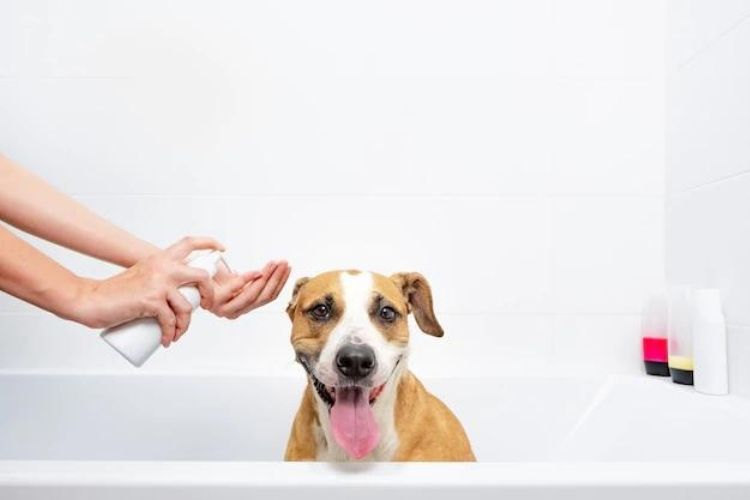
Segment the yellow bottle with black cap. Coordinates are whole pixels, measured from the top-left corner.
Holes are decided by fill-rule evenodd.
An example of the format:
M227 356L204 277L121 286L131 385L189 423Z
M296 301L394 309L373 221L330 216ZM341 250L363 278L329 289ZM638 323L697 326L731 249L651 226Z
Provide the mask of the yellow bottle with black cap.
M670 355L668 358L669 367L673 382L686 385L693 385L693 375L694 371L693 364L693 358L686 356L674 356Z
M668 363L672 379L674 383L686 385L693 385L693 353L692 330L692 288L683 286L670 288L669 294Z

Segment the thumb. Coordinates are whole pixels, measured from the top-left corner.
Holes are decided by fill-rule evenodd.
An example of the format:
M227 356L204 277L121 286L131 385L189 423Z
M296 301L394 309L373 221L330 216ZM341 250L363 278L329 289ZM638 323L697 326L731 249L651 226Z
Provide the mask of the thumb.
M242 278L243 278L245 284L252 282L263 276L263 273L258 271L249 271L242 274Z
M262 273L255 271L249 271L238 275L234 275L229 279L227 284L228 288L229 296L232 297L239 293L247 284L257 279L262 276Z

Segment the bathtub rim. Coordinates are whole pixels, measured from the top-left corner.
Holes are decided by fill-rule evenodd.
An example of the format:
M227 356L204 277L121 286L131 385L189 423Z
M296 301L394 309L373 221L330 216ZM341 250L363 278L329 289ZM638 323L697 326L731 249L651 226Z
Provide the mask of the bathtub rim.
M64 461L0 460L0 488L85 486L170 487L232 486L237 487L285 487L291 484L324 487L357 486L390 487L540 487L551 486L576 487L619 487L730 486L750 489L750 463L744 462L517 462L445 463L346 463L342 464L303 462L139 461Z

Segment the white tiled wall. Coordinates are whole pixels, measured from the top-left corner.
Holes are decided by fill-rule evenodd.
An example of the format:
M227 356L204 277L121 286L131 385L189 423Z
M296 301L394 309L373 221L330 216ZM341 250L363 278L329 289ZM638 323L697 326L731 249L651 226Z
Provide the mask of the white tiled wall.
M721 288L729 327L730 381L732 392L750 396L750 241L750 91L750 0L718 2L672 0L669 4L668 68L667 81L668 110L667 115L667 183L668 187L666 257L667 278L669 282Z
M0 1L0 150L119 224L162 245L186 233L212 234L228 244L235 268L258 266L270 258L287 257L295 267L293 278L341 266L385 271L420 270L431 280L447 337L437 340L414 332L413 364L420 373L434 375L529 373L573 364L583 371L638 371L638 312L643 293L663 284L664 4L650 0L385 2L65 1ZM289 322L282 311L289 289L278 303L231 323L198 313L188 336L168 352L156 354L143 371L233 371L298 375L288 343ZM8 297L0 297L0 370L132 370L89 331L39 312ZM114 269L37 241L44 249L79 272L104 277Z

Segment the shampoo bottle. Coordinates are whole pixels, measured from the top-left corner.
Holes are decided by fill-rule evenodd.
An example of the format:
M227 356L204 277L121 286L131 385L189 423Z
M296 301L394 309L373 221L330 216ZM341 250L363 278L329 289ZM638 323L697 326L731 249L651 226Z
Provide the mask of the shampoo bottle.
M104 330L101 334L101 338L110 345L135 366L139 367L154 353L161 343L161 328L156 318L141 318ZM199 254L188 261L188 265L207 271L212 278L217 273L219 261L224 261L220 252L213 251ZM191 305L194 311L198 306L201 298L198 290L195 286L186 285L177 289Z
M693 337L694 369L694 385L696 390L702 393L714 395L724 395L728 393L727 338L725 320L721 308L720 293L718 289L699 289L693 293L693 313L692 317Z
M668 357L668 363L673 382L678 384L693 385L693 348L692 325L692 289L688 287L673 287L669 293Z
M642 335L642 352L646 373L650 375L669 376L667 337L668 309L665 293L654 293L643 304L641 329Z

